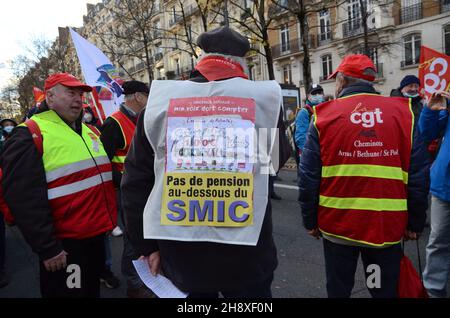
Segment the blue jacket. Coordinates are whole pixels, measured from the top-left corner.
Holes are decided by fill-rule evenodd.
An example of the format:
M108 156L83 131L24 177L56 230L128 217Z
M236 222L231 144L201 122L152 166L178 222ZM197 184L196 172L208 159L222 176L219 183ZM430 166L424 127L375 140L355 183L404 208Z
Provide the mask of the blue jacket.
M303 108L298 112L295 122L295 142L297 147L302 151L306 141L306 139L308 128L310 124L311 115L308 110L309 109ZM312 107L314 107L308 103L308 101L307 100L307 104Z
M299 199L305 228L309 230L317 228L317 219L321 178L322 168L319 139L318 133L312 121L309 128L307 140L302 155L300 162L299 182L300 194ZM428 207L429 177L429 171L430 157L425 143L416 129L414 129L413 141L409 173L408 192L407 205L408 203L408 229L418 233L422 232L425 222L426 214L424 213ZM340 97L361 93L377 93L371 85L359 85L353 84L344 89L339 96Z
M425 140L428 141L444 136L438 155L431 168L431 183L430 192L437 197L445 201L450 202L450 133L449 114L447 110L437 111L430 110L428 107L424 107L419 120L419 127L422 135Z

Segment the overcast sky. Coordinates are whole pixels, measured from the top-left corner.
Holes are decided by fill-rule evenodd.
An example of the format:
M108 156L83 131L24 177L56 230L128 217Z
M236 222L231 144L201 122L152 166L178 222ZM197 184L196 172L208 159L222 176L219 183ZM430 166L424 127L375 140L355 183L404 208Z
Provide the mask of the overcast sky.
M97 3L101 0L11 0L7 1L1 1L0 18L0 38L1 42L0 55L0 88L7 84L8 74L8 61L24 51L23 47L27 45L31 38L40 38L44 37L50 40L54 40L58 33L58 26L69 26L80 27L83 23L83 15L87 13L86 3Z

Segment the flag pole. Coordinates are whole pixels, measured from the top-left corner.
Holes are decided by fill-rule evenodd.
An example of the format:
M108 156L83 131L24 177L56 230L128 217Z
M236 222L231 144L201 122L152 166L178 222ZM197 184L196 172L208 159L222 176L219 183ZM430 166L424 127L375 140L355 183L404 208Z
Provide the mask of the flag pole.
M90 94L92 98L94 105L95 108L99 117L99 119L102 125L103 125L104 121L103 123L102 115L98 107L97 102L91 90ZM93 86L92 89L95 89Z

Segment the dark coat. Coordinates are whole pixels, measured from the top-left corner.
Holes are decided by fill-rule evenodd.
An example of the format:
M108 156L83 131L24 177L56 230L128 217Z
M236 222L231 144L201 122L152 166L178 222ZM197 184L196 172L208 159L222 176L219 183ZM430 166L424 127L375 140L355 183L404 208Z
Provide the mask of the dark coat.
M139 118L133 142L125 162L125 171L121 185L123 209L126 220L126 224L133 246L140 255L149 255L156 251L160 252L163 271L173 282L177 287L185 291L194 292L235 291L263 281L271 277L277 265L277 253L272 234L272 214L271 203L269 198L259 240L256 246L244 246L205 242L187 242L167 240L149 240L143 239L143 211L155 181L154 166L154 152L146 136L144 129L144 111ZM207 82L198 72L194 75L193 81L200 82ZM286 138L283 128L279 136ZM279 128L283 127L282 119L280 115ZM285 162L288 158L282 157L281 162ZM283 144L289 145L285 140Z

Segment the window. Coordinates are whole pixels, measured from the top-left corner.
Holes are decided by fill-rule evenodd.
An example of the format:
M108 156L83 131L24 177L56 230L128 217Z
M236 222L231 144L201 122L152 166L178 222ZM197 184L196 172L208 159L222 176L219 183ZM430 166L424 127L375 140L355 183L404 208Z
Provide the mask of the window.
M290 25L286 24L282 26L280 30L281 46L281 52L285 52L290 50L289 33L289 26Z
M284 66L283 67L283 83L286 84L291 84L292 82L292 72L291 65L289 64Z
M179 59L175 59L176 71L176 75L180 75L180 66Z
M403 43L404 41L404 55L405 57L404 62L404 66L417 64L419 63L420 55L421 38L420 34L413 34L405 37Z
M347 8L348 16L348 30L360 29L361 17L360 0L348 0Z
M175 48L178 48L178 34L174 34L174 40Z
M331 37L330 18L329 11L327 10L322 10L319 14L320 37L320 41L325 41L330 39Z
M444 50L445 54L450 55L450 24L444 27Z
M376 67L378 64L378 51L376 47L370 47L369 49L369 53L368 55L375 65ZM355 54L365 54L364 47L361 47L355 51Z
M322 80L326 80L327 79L329 75L331 75L333 71L332 62L332 58L330 54L326 55L325 55L321 58L322 62Z

